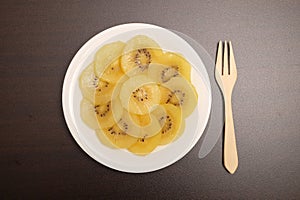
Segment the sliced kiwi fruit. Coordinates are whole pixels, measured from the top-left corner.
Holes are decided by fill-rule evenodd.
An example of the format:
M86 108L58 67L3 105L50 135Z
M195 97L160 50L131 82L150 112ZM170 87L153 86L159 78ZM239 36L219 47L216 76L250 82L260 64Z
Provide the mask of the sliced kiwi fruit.
M143 156L148 154L152 152L160 143L161 139L161 134L159 133L151 137L149 137L139 138L138 141L128 148L129 151L137 155Z
M117 123L120 129L126 133L134 137L137 137L137 139L140 135L140 131L139 127L136 123L135 120L132 119L130 115L127 111L128 110L124 109L122 115L120 119Z
M112 141L108 138L102 129L96 129L95 132L97 137L101 143L107 147L112 148L110 149L114 149L119 148L115 145L113 145Z
M169 97L164 103L171 103L176 106L180 106L182 110L182 116L185 118L191 114L194 110L197 104L198 98L197 93L196 93L194 88L193 87L185 78L181 77L174 77L167 82L161 85L164 87L168 88L171 92L166 95L167 94L161 94L161 96L165 96Z
M129 112L131 119L133 119L134 122L140 126L146 126L150 124L151 122L151 115L149 114L141 115L130 113Z
M173 91L165 86L160 85L159 87L161 96L160 103L161 104L172 104L176 106L180 106L180 100Z
M156 61L156 62L163 65L171 67L180 73L184 78L190 82L191 70L191 66L187 60L181 55L176 53L170 52L165 52L161 57L160 56L158 61Z
M150 114L148 119L146 120L150 120L147 123L143 124L143 117L130 113L125 110L124 110L121 118L118 122L118 127L119 125L120 129L127 133L127 134L137 138L151 137L152 136L158 134L161 129L161 126L158 120L154 115Z
M104 145L106 145L109 147L113 146L114 147L123 148L127 148L131 146L135 143L136 143L138 139L129 135L125 132L119 128L118 124L115 124L113 125L102 129L100 133L99 131L98 134L103 136L106 137L107 140L111 142L110 143Z
M164 108L164 112L161 112L161 110L157 109L152 113L158 118L160 123L162 127L161 132L161 138L160 145L164 145L169 143L173 141L176 138L181 126L182 118L181 108L173 105L171 104L162 104L164 105L159 105Z
M80 114L82 119L90 128L94 129L100 141L105 145L111 148L126 148L131 152L138 155L146 155L153 151L158 145L165 145L177 139L184 132L185 122L184 118L188 117L193 111L197 105L198 97L196 92L190 80L191 70L191 66L188 62L182 55L171 52L163 52L159 45L149 37L141 35L137 35L128 41L126 44L122 42L115 42L102 46L97 52L93 61L82 73L79 80L79 84L83 97L80 107Z
M92 102L94 102L94 97L96 89L98 89L98 80L99 80L98 76L95 75L94 70L94 63L91 63L84 69L80 76L79 80L79 84L83 97L87 99Z
M103 79L98 77L94 72L94 63L91 63L82 73L79 79L79 84L83 97L95 104L104 104L111 100L112 93L115 86L114 84Z
M181 124L176 136L173 141L174 141L181 137L181 136L184 132L185 128L185 119L182 119Z
M80 114L81 118L86 125L92 129L98 129L99 127L96 117L94 106L92 102L85 98L84 97L81 101L80 106Z
M159 133L162 128L161 125L156 117L152 114L150 114L148 119L149 121L146 125L142 126L140 126L141 133L140 134L140 138L149 137L153 136ZM143 117L140 116L140 124L142 124L144 123L143 119L144 121ZM150 117L150 121L149 119Z
M158 83L164 83L170 80L171 78L181 76L179 72L174 68L169 66L156 63L151 63L148 68L148 76L152 79Z
M107 44L101 47L96 53L94 61L95 65L94 68L95 72L98 77L102 77L103 75L103 79L106 80L113 82L112 80L116 79L118 78L114 78L114 76L118 77L121 72L119 69L120 66L119 59L125 46L125 43L118 41L119 42L115 42Z
M160 100L160 92L159 88L156 83L151 80L151 79L144 75L137 75L128 79L128 80L124 82L120 91L120 99L123 107L129 111L135 114L138 114L143 115L148 113L150 112L152 107L158 104Z
M123 52L121 59L121 66L124 72L126 73L131 70L135 68L138 68L140 72L141 72L148 68L148 65L152 62L156 62L156 59L157 61L160 56L161 58L162 51L160 47L155 41L148 37L143 35L137 35L128 41L125 46Z
M99 124L101 128L104 128L112 126L115 122L120 120L122 116L123 112L123 109L118 99L116 99L110 101L105 104L96 104L94 107L97 119Z
M112 83L116 83L124 74L120 66L120 59L118 58L105 68L105 69L101 76L101 79L105 80Z
M120 93L121 89L123 86L124 82L125 82L130 78L125 74L122 76L121 76L119 80L115 83L115 87L114 87L112 95L112 99L120 98Z
M95 101L94 99L95 105L101 105L105 104L111 100L112 98L112 94L114 90L115 86L114 84L105 80L101 79L98 80L97 89L96 87L94 95Z

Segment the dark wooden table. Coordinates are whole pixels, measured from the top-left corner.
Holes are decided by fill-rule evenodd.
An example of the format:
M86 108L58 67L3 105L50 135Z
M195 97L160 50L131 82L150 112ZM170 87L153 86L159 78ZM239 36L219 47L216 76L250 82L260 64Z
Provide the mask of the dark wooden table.
M0 199L18 198L81 199L91 198L104 199L300 199L300 5L300 1L253 1L249 2L233 1L211 1L207 2L193 1L60 1L43 1L2 1L0 5L0 87L0 110L1 114L0 127ZM92 36L109 27L127 22L142 22L155 24L187 34L202 44L211 56L215 57L216 45L219 40L231 39L234 44L239 77L233 96L233 104L237 141L240 161L238 171L232 176L222 166L222 140L220 139L214 149L206 158L201 160L197 157L201 141L184 158L169 167L156 172L144 174L128 174L112 170L99 164L84 153L73 139L65 123L62 110L61 99L62 86L65 73L72 58L80 47Z

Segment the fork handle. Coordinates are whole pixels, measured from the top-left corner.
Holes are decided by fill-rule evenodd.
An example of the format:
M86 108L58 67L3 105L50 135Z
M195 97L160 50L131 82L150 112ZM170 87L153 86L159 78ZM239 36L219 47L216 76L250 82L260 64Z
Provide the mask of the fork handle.
M233 119L232 110L231 93L227 93L227 95L224 95L225 103L225 122L224 141L224 155L223 160L224 158L224 165L228 171L232 174L235 172L238 166L238 158L236 142L234 127L234 123Z

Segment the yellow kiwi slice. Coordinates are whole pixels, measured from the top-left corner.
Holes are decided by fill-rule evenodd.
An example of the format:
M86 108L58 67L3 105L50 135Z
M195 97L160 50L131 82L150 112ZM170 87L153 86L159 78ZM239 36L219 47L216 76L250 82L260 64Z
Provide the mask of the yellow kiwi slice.
M79 80L79 84L83 97L95 104L104 104L110 101L114 87L115 85L111 82L109 82L103 79L98 77L94 72L94 63L91 63L81 74Z
M129 78L125 73L124 75L120 77L118 81L117 81L113 90L112 97L112 99L120 98L120 93L121 89L123 86L124 82L126 82Z
M94 102L94 99L95 91L100 88L98 88L98 80L99 80L98 76L95 75L94 70L94 63L91 63L84 69L79 78L79 84L83 97L87 99L91 102Z
M128 134L134 137L139 138L151 137L152 136L158 134L161 129L161 126L157 118L152 114L150 114L148 119L146 120L149 120L147 124L142 122L143 118L142 116L127 112L124 108L124 110L121 118L118 122L118 126L121 127L119 128Z
M97 137L101 143L107 147L112 148L110 149L114 149L119 148L115 145L113 145L113 143L111 141L106 135L102 129L96 129L95 132Z
M139 138L138 141L128 148L129 151L137 155L143 156L148 154L152 152L160 143L161 139L161 134L159 133L151 137Z
M94 103L95 101L95 105L101 105L105 104L111 100L112 98L112 94L114 90L115 85L112 83L102 79L99 79L97 85L97 87L94 94L95 95L94 99L95 97Z
M119 128L118 124L115 124L113 125L102 129L101 132L98 132L99 135L103 134L105 138L109 141L110 141L110 145L108 142L108 144L104 143L106 145L111 148L111 144L113 147L122 148L127 148L131 146L135 143L137 142L138 138L133 137L129 135L125 132ZM106 142L105 139L104 142Z
M175 68L168 66L156 63L151 63L148 68L148 76L152 79L156 81L158 83L164 83L170 80L171 78L181 76L180 74Z
M112 83L116 83L124 74L120 66L120 59L118 58L105 68L105 69L101 76L101 79L105 80Z
M126 45L122 42L118 41L119 42L115 42L107 44L101 47L97 52L95 56L94 62L95 64L95 72L98 77L103 77L103 79L111 82L115 82L112 80L117 80L119 76L123 75L122 74L122 70L121 72L120 67L119 59L125 46Z
M172 104L176 106L179 106L180 105L180 101L179 99L173 91L165 86L160 85L159 87L161 96L160 100L160 104Z
M96 117L94 105L88 100L88 99L84 98L81 100L80 107L80 114L81 118L86 125L92 129L98 129L99 127Z
M159 133L162 128L161 125L158 120L153 114L149 114L149 118L147 118L147 120L151 121L144 125L143 124L144 122L143 116L139 116L140 118L140 124L142 124L143 126L140 126L140 132L141 130L140 137L140 138L149 137L153 136Z
M137 137L137 139L140 135L140 130L138 124L136 124L135 120L131 118L131 117L127 110L125 109L124 108L122 115L120 119L117 123L120 129L126 133L134 137Z
M148 68L148 65L152 62L156 62L161 55L162 51L160 47L155 41L148 37L144 35L137 35L128 41L125 46L123 52L121 59L121 67L125 73L126 73L135 68L139 69L139 71L143 71Z
M185 119L182 119L181 124L176 136L173 141L174 141L181 137L184 132L185 128Z
M120 90L120 98L122 106L130 112L131 112L135 114L143 115L149 113L150 110L151 112L152 107L156 105L160 102L160 92L159 88L155 82L154 82L149 78L145 75L137 75L131 77L126 81L123 84L121 89Z
M96 115L96 117L100 126L102 129L108 127L112 126L115 122L120 120L123 112L123 109L118 99L116 99L110 101L105 104L97 104L94 106Z
M180 73L186 80L190 81L191 71L191 66L187 60L181 55L176 53L170 52L166 52L161 56L157 62L158 63L166 66L171 67Z
M181 77L174 77L167 82L161 85L167 88L172 92L168 94L169 98L167 98L166 102L162 102L165 103L171 103L176 106L180 106L182 110L182 114L184 118L185 118L191 114L194 110L197 104L198 98L197 93L196 93L194 88L193 87L185 78ZM175 99L177 99L177 103L176 101L172 102ZM174 98L174 94L175 96L177 98ZM161 96L165 96L164 94Z
M176 138L181 126L182 118L181 108L173 105L171 104L164 104L159 106L162 106L165 110L165 112L161 112L158 108L153 113L159 120L162 127L161 132L161 138L160 145L164 145L169 143L173 141Z
M79 78L79 84L83 98L80 105L80 114L83 121L87 126L94 130L101 143L110 148L124 148L137 155L146 155L152 152L157 146L169 144L178 138L184 132L185 124L185 118L191 114L197 105L198 97L196 92L191 82L191 65L183 56L177 53L169 52L163 52L159 45L152 39L144 35L137 35L129 40L125 43L119 41L104 45L96 53L93 62L84 69Z
M140 126L146 126L150 124L151 122L151 115L149 114L141 115L130 113L129 113L131 118L132 118L134 122Z

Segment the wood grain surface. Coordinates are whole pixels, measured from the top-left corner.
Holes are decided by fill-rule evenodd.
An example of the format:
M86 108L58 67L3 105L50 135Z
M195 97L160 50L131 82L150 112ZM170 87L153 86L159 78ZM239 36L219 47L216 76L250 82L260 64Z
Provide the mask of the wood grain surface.
M0 199L180 199L300 199L300 19L300 1L206 1L117 1L31 1L2 1L0 5L0 110L1 114L0 123ZM238 78L232 98L239 160L239 167L234 175L230 175L222 166L222 141L221 137L211 153L204 159L198 159L199 143L182 159L169 167L156 172L144 174L128 174L112 170L96 162L81 150L72 137L65 123L62 110L61 99L62 86L65 73L72 58L80 47L91 37L109 27L127 22L141 22L150 23L185 33L202 45L214 59L218 41L227 39L233 42L238 73Z

